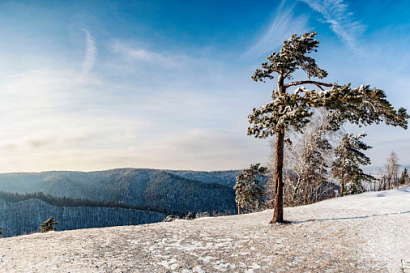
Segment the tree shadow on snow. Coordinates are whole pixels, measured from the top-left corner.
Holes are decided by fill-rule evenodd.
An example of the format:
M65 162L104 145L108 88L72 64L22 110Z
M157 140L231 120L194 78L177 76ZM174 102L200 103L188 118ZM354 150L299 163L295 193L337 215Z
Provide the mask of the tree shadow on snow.
M334 218L316 219L311 219L299 221L291 221L292 224L298 224L310 222L329 221L349 220L359 219L363 219L377 217L393 215L408 214L410 213L410 209L409 211L400 212L386 213L380 214L376 214L364 216L343 217L338 218Z

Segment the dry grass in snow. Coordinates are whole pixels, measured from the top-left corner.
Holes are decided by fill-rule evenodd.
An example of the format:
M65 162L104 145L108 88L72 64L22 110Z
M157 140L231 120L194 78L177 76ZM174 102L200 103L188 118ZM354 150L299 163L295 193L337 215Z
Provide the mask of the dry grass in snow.
M285 218L293 223L285 225L268 225L273 211L266 211L247 215L197 219L189 221L181 220L169 223L56 232L19 236L0 240L0 272L207 272L400 272L410 272L410 268L401 268L410 264L410 188L406 187L399 190L368 193L329 200L312 205L285 209Z

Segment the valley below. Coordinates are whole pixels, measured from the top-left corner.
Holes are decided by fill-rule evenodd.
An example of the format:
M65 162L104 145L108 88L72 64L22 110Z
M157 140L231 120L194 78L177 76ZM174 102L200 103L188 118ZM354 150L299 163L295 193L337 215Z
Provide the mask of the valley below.
M198 213L206 212L212 215L219 214L234 214L236 210L235 195L233 188L235 178L239 171L227 171L205 172L144 169L116 169L107 171L89 172L68 172L60 171L37 173L18 173L0 174L0 225L3 229L3 237L7 237L37 232L41 223L53 216L58 223L57 230L67 230L87 228L145 224L162 221L167 215L172 214L182 217L190 212L194 215Z

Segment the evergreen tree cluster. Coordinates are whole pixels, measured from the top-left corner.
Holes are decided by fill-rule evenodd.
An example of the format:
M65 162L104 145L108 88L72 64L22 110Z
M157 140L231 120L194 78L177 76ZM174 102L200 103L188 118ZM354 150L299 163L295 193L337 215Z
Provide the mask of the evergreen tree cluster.
M227 214L232 214L235 209L235 201L234 203L235 192L230 187L216 183L201 183L197 181L184 178L172 173L164 172L155 172L150 175L150 183L145 187L144 196L145 203L155 210L164 209L167 214L173 214L182 217L190 212L195 213L208 212L214 214L220 213Z
M150 211L154 211L163 213L167 211L160 211L155 209L148 206L136 206L128 204L123 203L118 201L117 202L109 201L100 201L84 199L80 198L76 199L65 197L56 197L49 194L45 194L41 192L30 193L22 194L15 193L11 193L0 191L0 199L9 202L20 202L34 198L45 202L51 205L63 207L98 207L117 208L134 209Z

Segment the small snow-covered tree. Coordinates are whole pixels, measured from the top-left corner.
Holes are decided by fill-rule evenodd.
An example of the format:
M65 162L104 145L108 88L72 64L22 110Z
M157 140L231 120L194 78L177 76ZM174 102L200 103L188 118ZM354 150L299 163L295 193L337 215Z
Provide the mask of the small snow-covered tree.
M400 177L399 182L400 185L404 185L409 183L410 181L410 179L407 168L404 168L404 169Z
M347 194L345 195L354 194L358 194L366 192L366 190L362 183L362 181L358 180L357 176L348 186L345 192ZM367 181L369 181L368 179Z
M243 172L236 177L236 183L234 187L235 192L236 196L236 200L235 200L238 205L238 214L241 214L241 209L255 209L259 207L261 203L261 199L263 195L264 191L264 187L262 186L256 176L264 176L267 172L267 167L261 167L259 162L258 164L253 164L247 169L243 170Z
M311 80L312 77L322 79L327 76L327 72L317 66L315 60L307 55L312 52L316 52L319 42L314 38L316 31L299 36L295 34L291 36L289 40L283 42L283 46L279 52L274 52L267 57L268 62L261 63L262 69L257 69L251 78L255 81L265 82L265 79L273 79L276 73L277 79L277 89L272 92L272 101L261 107L254 108L248 119L252 125L248 129L248 135L253 135L258 138L265 138L276 135L274 176L273 180L275 185L274 214L270 223L283 222L283 192L284 188L283 175L285 133L290 129L301 131L310 120L314 109L323 107L329 110L332 121L329 129L336 130L346 121L361 125L384 122L389 125L407 128L407 120L409 116L403 107L396 111L386 99L386 95L382 90L375 88L371 89L369 85L353 88L348 84L342 86L334 83L327 83ZM293 73L299 68L306 72L308 80L285 82L292 79ZM307 90L304 85L316 85L321 90ZM291 94L286 91L292 87L297 87ZM332 89L323 90L324 86Z
M341 187L340 190L340 196L345 195L345 186L349 181L351 185L349 192L352 193L360 193L364 191L361 181L371 181L375 179L373 176L364 173L360 165L367 165L371 163L370 158L365 155L362 151L372 148L363 142L361 139L365 137L366 133L364 132L355 136L352 134L345 134L342 139L340 145L336 148L335 153L336 158L333 164L333 175L340 180Z

